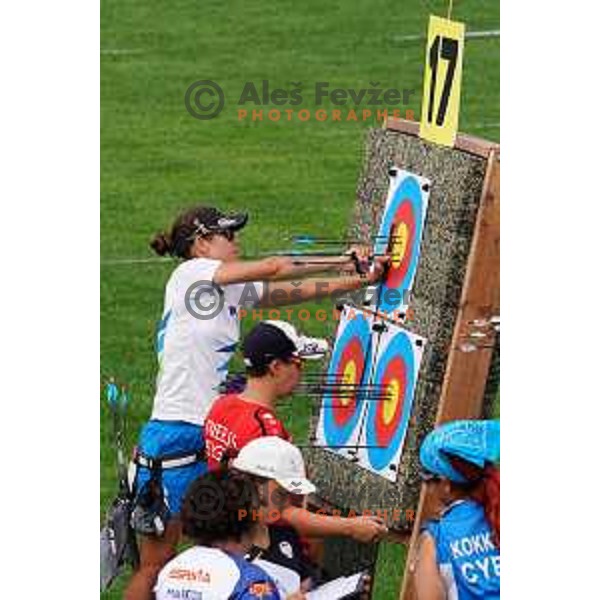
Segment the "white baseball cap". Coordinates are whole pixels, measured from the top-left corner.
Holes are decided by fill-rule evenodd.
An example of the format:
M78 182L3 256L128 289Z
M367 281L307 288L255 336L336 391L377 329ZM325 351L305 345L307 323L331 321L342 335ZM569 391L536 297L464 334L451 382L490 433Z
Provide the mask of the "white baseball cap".
M316 491L315 485L306 478L306 471L304 461L300 450L292 444L276 436L265 436L253 440L243 447L236 458L232 461L231 467L243 472L274 480L291 494L306 495Z

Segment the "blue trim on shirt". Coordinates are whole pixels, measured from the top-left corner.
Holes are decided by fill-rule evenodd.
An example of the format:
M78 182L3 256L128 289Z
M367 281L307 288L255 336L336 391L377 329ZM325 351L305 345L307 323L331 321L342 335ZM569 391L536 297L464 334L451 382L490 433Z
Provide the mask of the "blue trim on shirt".
M258 566L249 562L243 557L229 553L225 554L234 561L240 572L240 577L230 597L230 600L282 600L280 595L274 582L265 571ZM251 585L265 583L272 587L269 593L258 595L251 593Z

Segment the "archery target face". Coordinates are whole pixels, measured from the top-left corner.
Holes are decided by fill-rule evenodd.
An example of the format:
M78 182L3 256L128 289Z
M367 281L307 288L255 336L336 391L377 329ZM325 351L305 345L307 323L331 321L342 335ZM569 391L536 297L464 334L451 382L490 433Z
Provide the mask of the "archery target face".
M375 246L375 254L389 253L391 258L390 267L385 281L380 285L378 309L389 313L395 311L405 312L417 269L420 255L420 247L429 197L430 181L417 175L398 169L395 175L391 176L387 199L381 221ZM388 290L396 290L396 293Z
M425 340L389 322L387 328L381 335L374 354L372 374L370 383L379 386L383 397L369 403L366 412L366 421L360 435L358 456L360 465L392 481L397 479L397 470L389 468L391 465L398 466L410 417L418 373L423 351Z
M361 393L354 387L365 383L371 367L370 359L372 339L372 316L359 309L344 307L338 328L326 377L326 385L335 387L323 393L317 437L318 444L345 456L351 456L350 450L355 449L359 435L359 427L364 417L365 403L361 397Z

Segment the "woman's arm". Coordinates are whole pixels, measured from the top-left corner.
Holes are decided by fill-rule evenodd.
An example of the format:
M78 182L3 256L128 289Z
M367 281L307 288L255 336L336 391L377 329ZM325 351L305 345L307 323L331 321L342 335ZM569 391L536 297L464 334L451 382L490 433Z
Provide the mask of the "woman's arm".
M325 272L330 272L357 273L357 260L356 255L350 254L346 254L338 256L290 256L291 263L290 274L284 277L290 279Z
M270 285L267 292L260 301L260 307L271 307L296 304L319 298L329 297L337 293L359 289L365 285L370 285L380 280L389 257L379 257L375 260L373 271L363 276L337 277L329 279L309 279L298 282L280 282L275 285Z
M415 584L418 600L446 600L446 594L441 576L440 575L437 563L435 543L431 535L425 532L420 535L415 568Z
M288 257L270 257L257 261L239 261L222 263L217 269L213 278L215 284L222 285L275 279L290 268Z
M292 261L293 272L287 277L290 279L327 271L336 271L345 275L359 273L366 273L370 264L373 259L371 247L364 245L355 245L342 255L337 256L301 255L290 257Z
M334 270L352 268L354 260L350 255L343 255L338 257L271 257L256 261L239 261L223 263L216 270L213 281L219 285L259 281L274 281L284 279L302 278L308 275Z
M291 506L282 510L282 517L301 535L307 537L317 537L340 536L349 537L363 543L372 543L382 538L387 532L387 528L379 518L369 516L349 518L313 513L303 508Z

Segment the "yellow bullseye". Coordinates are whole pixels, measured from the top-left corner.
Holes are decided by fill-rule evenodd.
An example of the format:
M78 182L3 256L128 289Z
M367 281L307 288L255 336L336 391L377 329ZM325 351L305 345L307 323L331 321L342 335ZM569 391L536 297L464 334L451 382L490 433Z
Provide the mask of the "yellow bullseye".
M399 268L406 253L408 242L408 228L405 222L400 222L393 233L393 242L390 253L391 263L394 268Z
M400 382L396 379L392 379L386 387L386 398L383 405L383 421L386 426L390 424L393 420L397 410L398 404L400 400L401 387Z
M349 386L356 383L356 363L352 360L346 363L342 376L342 383ZM354 396L354 390L351 388L344 388L340 396L340 402L343 406L347 406L350 402L350 398Z

